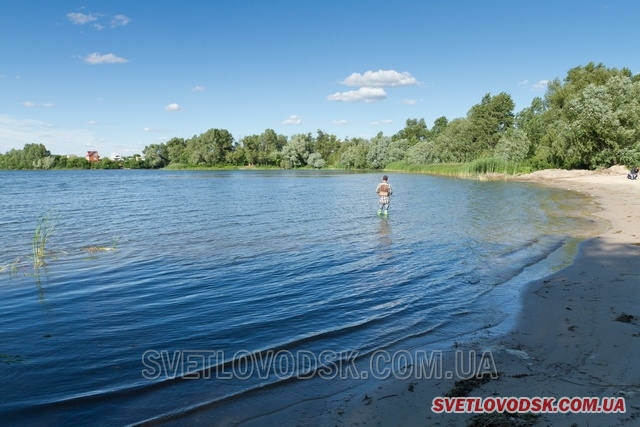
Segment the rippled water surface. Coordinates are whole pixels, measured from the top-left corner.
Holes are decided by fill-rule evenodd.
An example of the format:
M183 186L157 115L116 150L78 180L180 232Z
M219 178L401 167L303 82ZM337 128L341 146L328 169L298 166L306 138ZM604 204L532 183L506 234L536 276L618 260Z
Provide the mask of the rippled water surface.
M394 192L389 218L377 218L375 190L379 175L326 172L248 171L121 171L0 172L0 228L2 239L0 282L0 420L38 425L133 424L150 420L189 419L197 409L215 411L218 404L241 400L266 384L276 384L284 395L293 382L269 373L220 380L208 378L242 354L268 355L270 351L306 352L313 354L354 350L363 355L418 337L426 342L446 340L503 320L508 313L492 296L499 288L501 296L526 266L535 265L560 247L571 236L594 225L571 209L587 202L574 194L517 183L468 181L418 175L390 174ZM54 226L42 266L35 265L31 246L39 218ZM182 380L183 357L189 350L198 356L188 368L203 380Z

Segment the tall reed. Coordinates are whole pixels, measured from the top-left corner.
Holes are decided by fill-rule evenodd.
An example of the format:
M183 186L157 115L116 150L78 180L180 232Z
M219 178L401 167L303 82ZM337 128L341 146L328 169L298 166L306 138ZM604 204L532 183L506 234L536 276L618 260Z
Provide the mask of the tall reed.
M482 159L477 159L467 164L467 171L470 175L485 174L505 174L512 175L520 173L527 173L532 171L527 165L521 163L509 161L498 158L480 158Z
M48 212L38 219L36 229L35 229L32 241L32 250L34 266L34 270L44 265L46 253L46 247L54 231L54 223L50 212Z
M423 164L419 165L409 164L403 161L395 162L390 164L385 167L384 171L410 172L459 177L478 177L487 174L498 174L513 175L521 173L529 173L534 170L526 163L512 162L497 158L480 158L467 163L445 163Z

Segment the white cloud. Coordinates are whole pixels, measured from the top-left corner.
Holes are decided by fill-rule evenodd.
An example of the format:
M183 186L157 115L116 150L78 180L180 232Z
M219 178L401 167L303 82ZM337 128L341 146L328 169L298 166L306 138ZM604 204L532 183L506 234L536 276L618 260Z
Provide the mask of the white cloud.
M128 62L128 60L117 56L111 53L103 55L96 52L87 55L82 59L87 63L92 65L99 64L124 63Z
M120 15L115 15L112 19L110 25L113 28L119 26L125 26L131 22L131 19L124 15L118 14Z
M532 91L544 91L546 90L549 83L549 80L544 79L532 84L528 80L524 80L518 83L518 86L520 86L524 88L528 88Z
M335 120L334 119L333 124L340 125L345 125L349 123L347 120L342 119L340 120Z
M542 91L546 90L549 82L549 80L541 80L534 84L533 83L532 89L535 91Z
M65 16L73 23L77 25L83 25L97 20L97 17L91 14L75 13L69 13Z
M205 91L205 87L203 86L196 86L192 88L192 91L195 92L200 92Z
M91 120L87 122L87 124L93 126L97 125L97 121L95 120Z
M299 125L303 123L302 118L301 116L296 115L292 115L288 117L290 118L285 119L282 123L286 125Z
M337 92L327 97L327 100L331 101L354 102L367 102L367 103L379 101L386 99L387 95L383 88L379 87L362 87L357 90L345 92Z
M171 103L164 107L165 110L169 112L175 112L182 111L183 109L179 104L175 103Z
M21 104L24 106L30 108L36 107L39 105L35 103L30 101L26 101ZM53 108L55 104L51 103L43 103L39 106L46 108Z
M81 13L68 13L66 16L69 21L76 25L83 25L93 23L92 26L98 30L102 30L105 26L106 22L102 23L103 19L106 15L104 14L97 14L91 13L87 14ZM112 16L108 22L109 27L113 28L127 25L131 22L130 18L119 13L118 15Z
M376 121L369 123L372 125L381 125L392 124L393 122L393 120L387 119L386 120Z
M408 72L404 72L400 73L394 70L380 70L376 71L367 71L363 74L357 73L352 74L341 82L343 84L349 86L372 87L392 87L418 85L418 81Z
M54 154L76 154L81 153L84 149L80 149L85 143L96 146L98 142L93 134L84 129L71 129L60 127L56 125L38 120L16 118L9 116L4 116L0 115L0 153L3 153L13 148L20 149L26 144L36 141L43 144L49 150Z
M403 104L408 105L415 105L417 102L417 100L413 99L405 99L404 101L403 99Z

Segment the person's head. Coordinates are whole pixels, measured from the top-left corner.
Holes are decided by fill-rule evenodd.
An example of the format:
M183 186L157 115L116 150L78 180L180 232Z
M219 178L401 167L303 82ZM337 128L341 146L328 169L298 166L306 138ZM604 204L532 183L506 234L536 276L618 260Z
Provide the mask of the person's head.
M382 180L386 182L387 180L388 182L388 177L389 176L385 175L382 177Z

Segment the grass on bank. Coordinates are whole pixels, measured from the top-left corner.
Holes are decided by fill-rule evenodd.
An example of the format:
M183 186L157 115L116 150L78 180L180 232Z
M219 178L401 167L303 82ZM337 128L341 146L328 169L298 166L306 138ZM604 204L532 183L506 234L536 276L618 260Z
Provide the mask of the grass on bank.
M404 161L392 162L385 167L383 171L398 172L419 173L467 178L485 175L513 175L530 173L536 170L530 164L523 162L517 162L507 161L500 158L480 158L467 163L443 163L421 164L410 164ZM163 170L278 170L282 170L281 167L270 165L253 165L245 166L227 165L205 166L193 166L179 163L165 166ZM353 172L358 171L380 171L371 169L358 170L339 167L335 165L321 168L320 170L340 170ZM318 170L310 167L301 167L294 170Z
M529 173L535 171L532 167L526 164L517 162L511 162L496 158L483 158L467 163L438 163L422 165L418 165L408 164L404 161L394 162L385 167L386 172L387 171L421 173L458 177L473 177L488 174L499 174L512 175Z

